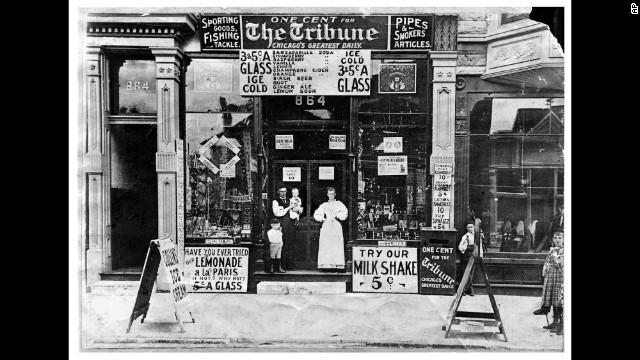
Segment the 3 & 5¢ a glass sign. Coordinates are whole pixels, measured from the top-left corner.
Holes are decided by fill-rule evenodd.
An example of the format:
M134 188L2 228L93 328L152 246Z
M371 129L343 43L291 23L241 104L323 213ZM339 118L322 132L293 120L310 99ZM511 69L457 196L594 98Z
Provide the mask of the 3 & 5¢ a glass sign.
M206 15L199 20L202 50L240 50L239 94L246 96L279 95L370 95L372 72L382 72L382 69L371 69L371 50L431 50L433 15L407 16L316 16L310 15L288 16L246 16ZM411 92L400 86L389 92ZM416 83L408 75L406 83Z

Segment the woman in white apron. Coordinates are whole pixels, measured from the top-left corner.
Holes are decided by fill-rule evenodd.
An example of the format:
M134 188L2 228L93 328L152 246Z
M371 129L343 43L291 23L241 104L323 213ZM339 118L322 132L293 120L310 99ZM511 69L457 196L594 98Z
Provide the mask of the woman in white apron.
M328 269L345 270L344 240L342 226L338 220L345 220L348 216L348 208L340 201L335 199L335 188L329 187L326 192L329 200L320 205L314 213L314 219L323 223L320 232L318 258L318 269Z

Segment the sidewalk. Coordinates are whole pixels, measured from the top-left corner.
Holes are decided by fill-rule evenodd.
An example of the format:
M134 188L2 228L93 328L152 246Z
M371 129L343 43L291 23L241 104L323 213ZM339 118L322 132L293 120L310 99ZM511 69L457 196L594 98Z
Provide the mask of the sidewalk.
M196 349L214 351L226 351L233 349L248 351L307 351L348 349L365 351L376 349L427 351L540 351L563 351L564 338L541 328L546 324L545 316L535 316L531 313L540 306L539 297L495 296L509 341L505 342L501 334L488 335L476 334L451 335L445 339L442 326L454 297L395 294L372 294L354 293L335 295L266 295L244 294L188 294L194 309L195 324L186 315L183 334L174 316L174 309L169 293L153 293L150 302L150 309L143 324L140 317L133 322L130 333L126 331L136 296L99 295L85 294L81 317L83 349L122 349ZM490 312L491 306L487 295L463 296L459 310Z

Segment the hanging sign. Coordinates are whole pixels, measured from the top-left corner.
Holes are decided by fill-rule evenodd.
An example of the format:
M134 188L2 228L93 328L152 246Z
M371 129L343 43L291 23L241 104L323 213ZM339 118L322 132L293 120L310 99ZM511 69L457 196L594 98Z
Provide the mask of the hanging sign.
M198 292L202 293L213 292L247 292L249 260L249 249L242 247L187 247L185 250L185 278L189 285L189 292Z
M293 135L275 135L275 148L278 149L293 149Z
M379 93L416 93L416 64L379 64Z
M288 182L300 182L301 180L301 168L299 167L283 167L283 181Z
M219 168L212 163L205 157L202 155L197 159L201 162L210 170L215 174L216 174L219 172Z
M378 176L395 175L408 175L408 157L405 155L401 156L378 156Z
M353 292L407 293L418 293L418 271L417 248L390 247L353 247L353 276L352 280L353 288Z
M240 96L287 95L370 95L371 75L371 50L254 50L250 51L240 50L240 70L239 74Z
M383 137L383 149L384 153L402 153L403 151L403 138L401 137Z
M437 230L445 230L450 229L451 190L452 186L452 180L453 164L447 163L436 163L434 166L434 183L432 193L432 229Z
M346 135L342 135L330 134L329 137L329 149L334 150L345 150L346 148Z
M332 166L327 167L323 166L319 166L319 180L334 180L334 167Z

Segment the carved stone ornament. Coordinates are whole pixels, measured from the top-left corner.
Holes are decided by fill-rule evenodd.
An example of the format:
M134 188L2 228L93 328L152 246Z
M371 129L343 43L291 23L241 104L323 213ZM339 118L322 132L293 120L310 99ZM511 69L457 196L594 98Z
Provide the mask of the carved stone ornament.
M510 60L522 59L534 55L537 49L536 44L532 42L528 42L525 44L518 44L510 48L502 48L495 54L493 59L503 62Z
M460 77L459 76L456 80L456 89L458 90L462 90L465 88L466 84L466 82L464 78Z

